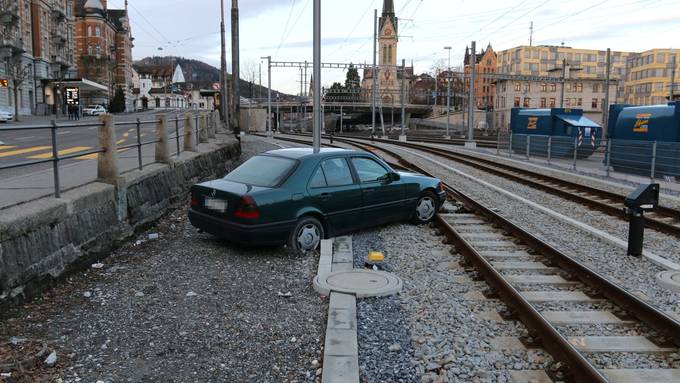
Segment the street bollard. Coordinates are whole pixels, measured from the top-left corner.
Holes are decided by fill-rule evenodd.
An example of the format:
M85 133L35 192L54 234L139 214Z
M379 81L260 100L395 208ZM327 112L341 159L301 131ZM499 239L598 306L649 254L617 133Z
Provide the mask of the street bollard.
M509 138L509 149L508 154L509 152L509 157L512 158L513 140L513 134L511 131Z
M551 164L552 146L552 136L548 136L548 149L547 158L548 164Z
M608 138L607 142L606 155L606 177L610 177L610 172L611 168L610 163L611 165L611 154L612 140Z
M55 198L60 198L60 185L59 162L59 158L57 140L57 131L58 127L55 120L51 120L51 134L53 163L54 194Z
M143 168L142 148L141 137L141 122L139 118L138 119L137 117L135 126L136 136L137 146L138 166L138 170L142 170Z
M100 115L100 124L98 133L99 145L104 151L97 154L97 179L106 183L117 183L120 173L118 163L118 156L116 140L116 135L113 115L109 114Z
M574 137L574 148L573 161L572 170L575 171L577 170L576 166L577 160L578 142L578 137Z
M199 139L199 143L208 143L207 119L206 114L202 113L198 116L199 126L199 130L198 128L199 133L198 137Z
M530 153L531 141L531 137L532 136L528 135L526 137L526 159L529 160L530 160Z
M164 163L170 163L170 147L169 136L167 128L167 114L160 114L157 116L156 133L156 137L158 141L155 146L155 162Z
M215 112L213 111L208 114L209 119L208 130L208 138L212 139L216 138L216 133L217 129L216 126L217 120L215 116Z
M195 152L197 151L196 138L196 132L193 126L193 119L191 113L187 112L184 116L184 151L190 151Z
M657 140L653 142L652 154L651 165L650 178L650 182L654 182L655 176L656 159L657 155Z

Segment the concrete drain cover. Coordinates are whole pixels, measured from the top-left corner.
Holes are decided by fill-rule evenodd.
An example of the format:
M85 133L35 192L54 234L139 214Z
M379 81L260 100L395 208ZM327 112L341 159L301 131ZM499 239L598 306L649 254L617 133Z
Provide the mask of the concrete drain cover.
M401 291L403 283L401 279L394 275L386 272L360 269L339 271L316 276L314 280L314 287L317 292L324 295L329 295L331 291L343 293L354 294L357 298L386 296L395 294Z
M680 292L680 271L664 271L657 274L657 280L660 285L668 289L673 291Z

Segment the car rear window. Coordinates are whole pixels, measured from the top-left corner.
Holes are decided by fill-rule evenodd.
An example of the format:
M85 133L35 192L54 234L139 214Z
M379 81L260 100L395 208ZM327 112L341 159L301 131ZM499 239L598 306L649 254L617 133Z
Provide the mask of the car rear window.
M254 156L223 178L227 180L255 186L268 187L274 187L282 183L289 176L297 161L290 159L281 157L269 156Z

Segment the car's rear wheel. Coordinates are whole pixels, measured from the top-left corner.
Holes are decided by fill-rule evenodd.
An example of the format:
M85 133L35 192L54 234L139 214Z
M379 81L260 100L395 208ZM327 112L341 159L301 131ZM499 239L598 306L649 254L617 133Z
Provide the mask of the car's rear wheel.
M433 193L429 192L423 192L420 196L416 204L415 209L413 213L413 221L417 224L424 224L428 223L432 221L437 211L437 201L436 197Z
M313 217L308 216L300 219L291 233L288 242L288 246L295 251L299 251L304 252L314 250L319 246L320 242L324 237L324 230L323 226L319 220Z

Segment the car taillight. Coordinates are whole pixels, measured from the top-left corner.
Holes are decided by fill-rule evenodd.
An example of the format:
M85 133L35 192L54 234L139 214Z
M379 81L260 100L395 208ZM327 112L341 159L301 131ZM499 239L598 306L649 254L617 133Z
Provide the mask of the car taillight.
M192 197L190 203L192 207L200 205L199 204L199 202L197 198L196 197Z
M260 213L257 205L254 199L250 196L246 195L241 198L238 206L234 213L236 217L247 219L256 219L260 217Z

